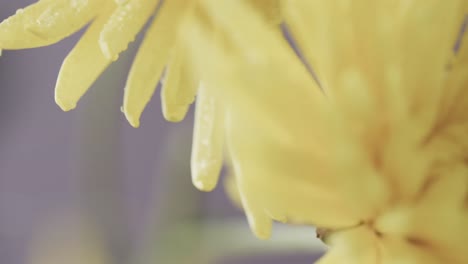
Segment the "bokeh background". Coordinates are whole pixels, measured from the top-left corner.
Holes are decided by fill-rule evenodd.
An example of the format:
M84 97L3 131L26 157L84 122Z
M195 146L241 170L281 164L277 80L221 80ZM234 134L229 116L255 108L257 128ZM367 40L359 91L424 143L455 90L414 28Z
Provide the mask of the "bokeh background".
M78 38L79 33L55 45L38 49L15 51L3 51L0 65L0 264L65 264L84 263L95 264L160 263L223 264L278 263L299 264L312 263L325 249L316 238L314 229L310 227L275 226L273 238L268 241L257 240L250 232L243 213L230 203L221 184L213 193L200 193L191 185L189 165L193 117L191 112L184 122L176 124L166 122L162 117L158 90L142 118L142 127L135 129L129 126L120 110L125 79L139 40L112 65L83 98L76 110L64 113L54 104L54 85L61 62ZM0 0L0 20L5 19L19 8L35 2L31 0Z

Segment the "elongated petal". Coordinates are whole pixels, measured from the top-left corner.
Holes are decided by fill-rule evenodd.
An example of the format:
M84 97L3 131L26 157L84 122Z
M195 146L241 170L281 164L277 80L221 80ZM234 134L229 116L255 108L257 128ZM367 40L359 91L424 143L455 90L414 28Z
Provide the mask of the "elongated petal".
M335 234L331 234L329 239L327 239L327 243L331 244L332 247L328 253L321 259L316 264L340 264L344 263L355 264L373 264L380 263L380 251L378 242L371 230L366 229L366 227L359 227L351 230L339 231Z
M219 177L223 162L224 126L224 110L219 100L214 97L207 88L201 85L198 92L196 106L194 130L193 135L191 167L192 175L192 181L197 188L203 191L211 191L216 185Z
M466 98L468 79L468 11L462 22L460 22L460 30L454 45L454 54L452 59L447 66L447 78L445 82L445 87L440 104L441 106L439 112L439 122L436 126L438 131L442 128L452 124L454 122L447 122L447 119L461 120L466 113L462 108L468 105L465 98ZM455 113L460 110L460 113ZM453 118L455 114L456 118ZM437 135L431 135L432 137Z
M163 114L167 121L178 122L183 120L190 106L193 102L195 98L195 94L197 90L198 84L189 70L190 65L187 61L187 57L185 53L182 49L176 49L168 66L167 66L161 93L161 98Z
M283 1L283 15L285 19L285 23L292 32L294 39L299 47L308 64L312 66L317 75L323 89L326 91L327 89L326 81L329 76L325 73L330 62L330 47L326 45L324 40L328 29L330 16L325 16L316 14L325 9L322 7L328 5L327 1L307 1L293 0L291 1Z
M99 43L105 56L110 59L116 60L121 52L127 49L129 43L132 42L153 13L159 1L151 0L129 0L122 5L118 5L116 9L105 25L100 36Z
M278 25L282 22L283 18L282 9L282 4L280 0L250 0L249 3L251 3L255 9L259 12L259 14L263 15L267 21L273 25Z
M79 30L102 10L102 0L79 0L75 1L65 0L42 0L23 9L18 10L16 14L7 19L0 24L0 47L4 49L18 49L31 48L49 45L55 43Z
M242 203L239 189L236 177L232 168L229 168L227 174L224 178L224 189L233 204L237 207L241 209L242 209Z
M107 3L104 11L100 15L92 24L73 49L68 55L64 61L60 70L55 90L55 99L57 104L65 111L71 110L75 108L78 101L112 61L105 57L101 51L98 42L100 33L104 25L112 13L115 6L113 3Z
M382 246L381 255L381 259L380 263L385 264L403 263L426 264L437 264L454 263L440 259L435 257L433 253L430 249L413 244L404 239L388 236L390 237L385 237L381 240Z
M234 172L237 178L237 183L243 209L244 209L250 228L258 239L267 239L271 237L272 227L273 222L271 218L268 214L258 197L257 188L256 190L255 186L250 185L251 183L246 181L250 175L245 173L244 168L240 162L237 157L237 152L231 152L232 158L232 164ZM230 140L232 137L229 127L228 129L228 145L231 144Z
M174 43L179 21L184 12L186 1L180 0L173 0L171 1L165 1L162 5L153 23L148 31L131 68L126 85L124 99L123 109L126 116L131 125L135 127L139 127L139 119L143 110L153 95L162 72L169 59Z

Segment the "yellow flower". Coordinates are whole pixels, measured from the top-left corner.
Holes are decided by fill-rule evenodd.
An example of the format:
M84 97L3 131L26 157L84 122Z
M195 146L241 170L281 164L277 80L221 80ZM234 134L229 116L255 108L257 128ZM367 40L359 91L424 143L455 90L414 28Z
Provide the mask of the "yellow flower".
M191 30L183 30L193 67L205 82L209 91L226 107L226 139L240 197L252 228L259 237L269 237L272 219L295 224L313 224L328 230L326 239L332 250L318 263L412 263L468 263L468 163L468 36L459 34L460 28L468 19L468 4L466 0L389 1L309 1L293 0L281 2L285 21L302 51L308 65L313 65L321 82L321 90L303 63L295 55L282 36L270 27L241 1L205 0L204 4L208 15L228 40L220 40L193 19L183 25ZM458 43L454 53L453 44Z
M174 121L182 119L197 92L197 102L192 165L193 183L202 190L210 190L215 186L221 166L225 141L241 204L256 235L266 239L270 234L273 220L295 224L311 224L327 230L324 240L331 245L331 250L319 263L323 264L344 263L445 263L468 264L468 166L468 37L457 34L468 10L467 0L383 1L363 0L311 1L299 0L276 1L260 0L165 0L162 5L135 60L126 86L123 110L132 125L137 126L140 114L153 93L163 69L167 66L162 95L165 117ZM36 47L51 44L74 32L90 21L91 26L64 63L57 86L57 102L66 110L74 108L76 102L107 65L122 52L158 6L156 1L132 0L125 1L97 0L42 0L0 24L0 49ZM281 21L288 27L302 52L304 63L296 55L276 25ZM320 79L320 86L314 79L309 69L311 64ZM451 50L454 43L459 43L456 54Z
M0 49L20 49L40 47L55 43L74 33L89 23L89 27L76 45L63 62L56 85L55 96L56 102L63 110L67 111L75 108L78 101L91 85L112 62L126 49L154 13L155 17L147 32L130 71L126 85L122 110L132 126L138 127L140 116L153 94L161 77L165 71L161 96L164 116L167 120L175 122L184 118L197 92L199 93L197 105L192 160L192 169L193 181L199 189L207 191L215 187L222 165L223 143L222 130L216 120L220 120L223 114L213 97L204 89L199 76L193 76L186 52L182 48L178 39L179 25L184 18L205 22L205 30L215 30L214 26L207 22L199 0L165 0L41 0L36 3L18 11L0 24ZM280 23L278 0L249 0L250 4L272 24Z

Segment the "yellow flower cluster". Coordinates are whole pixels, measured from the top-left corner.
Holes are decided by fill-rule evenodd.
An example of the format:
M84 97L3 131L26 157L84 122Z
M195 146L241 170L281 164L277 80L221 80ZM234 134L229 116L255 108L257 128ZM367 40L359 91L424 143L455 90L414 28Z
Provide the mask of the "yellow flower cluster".
M468 263L468 74L468 34L461 34L459 29L468 23L468 1L464 0L397 0L339 0L335 1L315 0L165 0L158 9L156 0L42 0L0 23L0 48L7 49L38 47L58 41L92 21L88 30L64 62L57 84L56 100L65 111L74 108L78 100L97 77L125 48L155 11L156 16L136 57L126 85L123 111L132 125L138 126L138 120L165 67L162 97L165 118L174 121L181 120L197 93L192 164L193 183L201 190L210 190L216 185L225 150L235 178L232 194L238 194L251 226L257 237L268 238L273 220L295 224L312 224L327 230L325 240L332 247L319 264L354 263L358 264L397 263L419 264ZM279 29L279 22L288 28L301 51L302 61L295 53ZM309 71L311 64L320 80L320 87Z

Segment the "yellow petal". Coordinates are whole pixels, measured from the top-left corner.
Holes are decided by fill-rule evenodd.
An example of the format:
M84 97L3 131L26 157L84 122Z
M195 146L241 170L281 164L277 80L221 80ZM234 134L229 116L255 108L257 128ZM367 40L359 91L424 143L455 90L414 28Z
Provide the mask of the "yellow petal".
M224 189L228 196L235 206L241 209L242 209L242 203L237 181L232 168L229 168L227 174L224 178Z
M447 66L447 72L448 70L447 78L445 82L445 89L440 104L441 106L439 112L439 122L438 126L435 126L439 131L441 126L447 126L448 120L458 120L466 118L464 116L466 112L463 108L467 106L465 93L466 94L468 89L466 89L468 82L468 31L468 14L460 24L461 26L460 31L455 42L454 51L454 56ZM455 113L459 111L461 113Z
M244 181L249 178L245 174L244 176L244 172L234 153L232 157L232 164L237 180L240 195L242 204L242 207L245 211L250 228L253 232L256 237L260 239L269 239L271 236L272 228L273 224L272 220L261 203L258 201L255 188L250 188L254 186L249 185L250 183Z
M183 120L190 106L193 102L195 98L195 94L197 90L198 83L194 79L192 75L189 71L189 64L186 59L186 55L182 49L176 49L169 64L166 69L166 74L165 74L161 92L161 98L163 114L167 121L178 122Z
M321 259L316 264L340 264L344 263L351 264L373 264L380 263L380 250L378 242L371 230L369 230L364 227L360 227L349 230L339 231L335 234L332 233L328 239L327 237L327 244L331 245L330 251Z
M54 43L76 32L97 15L102 9L102 0L79 0L75 1L65 0L42 0L23 9L18 10L15 15L11 16L0 24L0 47L4 49L18 49L31 48L49 45Z
M119 5L123 5L127 3L129 0L114 0L115 3Z
M175 40L179 21L184 12L184 8L187 3L181 0L164 1L154 21L149 29L133 63L126 85L124 99L123 109L126 116L131 125L135 127L139 127L139 119L143 110L153 95L162 72L169 59Z
M202 84L199 89L197 97L195 115L195 120L193 136L191 165L192 181L197 188L203 191L211 191L216 186L222 166L223 162L224 124L224 110L220 104L207 88Z
M285 23L291 31L295 41L308 64L312 66L320 81L321 87L327 92L327 81L326 69L328 69L330 61L330 50L329 45L326 45L324 40L327 36L327 31L330 23L327 21L333 17L324 15L324 9L329 5L328 1L309 1L293 0L291 1L283 1L282 6Z
M273 25L277 25L281 23L283 19L282 13L281 2L280 0L250 0L249 3L252 4L255 9L262 15L267 19L267 21Z
M465 217L467 211L464 206L468 192L468 169L464 166L456 165L451 167L453 169L444 173L431 181L421 195L416 204L411 204L388 210L377 220L375 226L381 233L396 235L406 238L421 247L425 247L436 255L453 260L447 263L466 263L468 260L468 255L464 254L464 249L468 241L468 223Z
M104 25L113 11L115 3L108 3L104 10L92 24L66 58L63 63L59 73L55 89L55 99L57 104L65 111L71 110L75 108L78 101L107 67L112 62L102 54L98 42L100 33Z
M426 248L410 243L404 239L396 237L384 237L381 240L381 264L392 264L396 263L407 264L437 264L454 263L452 262L448 262L437 258L430 249Z
M121 52L127 49L129 43L133 41L136 36L153 13L159 1L151 0L129 0L124 4L118 5L116 9L105 25L100 36L99 43L104 54L108 59L116 60Z
M443 3L435 0L425 1L423 5L417 4L413 4L406 19L403 21L405 25L402 32L400 45L404 45L400 53L401 65L403 74L403 85L404 93L409 99L410 103L408 113L414 117L415 123L420 129L422 133L428 133L428 130L434 125L438 112L439 108L434 106L439 104L442 96L445 92L445 86L442 84L446 74L446 66L452 56L452 47L457 35L459 31L462 5L464 1L452 1ZM423 27L431 27L431 34L414 34L414 31ZM405 183L408 179L405 177L400 180ZM415 185L406 185L411 188ZM421 65L421 61L426 62ZM422 93L425 97L420 97Z

